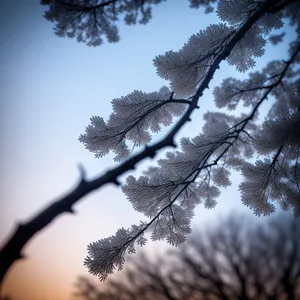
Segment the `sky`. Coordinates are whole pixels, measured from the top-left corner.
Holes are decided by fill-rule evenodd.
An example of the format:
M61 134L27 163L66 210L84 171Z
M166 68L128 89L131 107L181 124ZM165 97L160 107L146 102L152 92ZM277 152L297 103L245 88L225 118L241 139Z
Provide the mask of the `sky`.
M152 20L147 25L127 26L120 24L121 41L116 44L105 44L100 47L91 48L74 40L58 38L51 29L53 25L42 17L44 9L37 0L2 0L0 4L0 70L1 154L0 246L2 246L18 222L25 222L53 201L74 188L79 179L78 164L83 164L89 178L94 178L115 165L112 154L98 160L79 143L78 138L88 124L91 116L98 115L107 119L111 112L111 100L126 95L136 89L146 92L156 91L167 82L158 77L152 63L154 57L167 51L180 49L191 35L219 20L213 15L205 15L202 10L190 9L185 0L172 0L154 7ZM110 184L80 200L75 206L76 216L62 215L56 218L53 223L34 237L23 250L27 259L15 263L5 279L3 291L15 300L57 299L61 300L71 299L77 275L89 275L82 263L89 243L113 234L119 228L139 222L143 217L134 211L120 190ZM206 222L216 223L220 216L234 210L250 214L249 210L242 206L237 188L240 176L236 175L232 178L234 185L223 192L216 209L208 211L200 206L192 223L194 227L200 227ZM197 135L203 125L202 114L213 107L210 88L199 101L201 109L192 115L193 122L184 127L177 137ZM267 60L287 57L287 42L275 48L267 47L265 57L257 61L257 69L265 65ZM223 63L221 69L214 77L211 87L219 83L222 78L238 75L234 69ZM149 253L164 248L166 243L149 243L146 248ZM153 162L146 160L138 165L137 175ZM286 41L292 36L292 32L288 32ZM127 176L121 176L123 182Z

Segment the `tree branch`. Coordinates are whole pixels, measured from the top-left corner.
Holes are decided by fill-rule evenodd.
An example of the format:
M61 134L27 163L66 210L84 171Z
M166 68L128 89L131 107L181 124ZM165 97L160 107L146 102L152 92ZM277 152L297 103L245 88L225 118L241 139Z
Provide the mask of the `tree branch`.
M115 168L108 171L103 175L93 180L88 181L83 178L73 190L63 197L53 202L34 216L32 219L27 222L18 224L17 228L0 251L0 284L2 283L4 276L10 267L14 262L22 257L21 251L34 235L51 223L58 215L65 213L74 213L72 206L76 203L83 197L97 189L108 183L114 183L119 186L118 177L128 171L134 169L136 164L148 157L154 157L159 150L168 146L175 147L174 137L190 118L192 113L198 106L198 102L204 91L208 86L215 72L218 68L220 63L228 56L235 45L242 39L245 34L258 19L272 6L279 1L267 0L260 7L237 32L220 54L216 56L214 61L208 70L206 75L192 99L191 103L185 113L178 121L172 130L161 140L151 146L146 146L144 150L130 158L126 161ZM154 220L153 219L145 229L146 230Z

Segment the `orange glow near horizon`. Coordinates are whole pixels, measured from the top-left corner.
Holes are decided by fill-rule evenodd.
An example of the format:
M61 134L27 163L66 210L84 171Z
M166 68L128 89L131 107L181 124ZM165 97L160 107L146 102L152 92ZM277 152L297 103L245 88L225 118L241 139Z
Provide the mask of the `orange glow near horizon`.
M33 300L54 300L52 299L61 300L69 299L68 295L70 295L70 286L66 285L62 279L55 270L48 267L40 266L29 259L25 261L16 262L7 275L4 282L2 294L7 295L14 300L30 299Z

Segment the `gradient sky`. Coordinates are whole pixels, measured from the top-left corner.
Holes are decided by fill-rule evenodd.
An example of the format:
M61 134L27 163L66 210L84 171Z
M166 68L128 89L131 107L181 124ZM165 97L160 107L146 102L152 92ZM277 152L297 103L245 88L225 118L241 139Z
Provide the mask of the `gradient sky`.
M186 0L171 0L154 8L152 21L145 26L120 26L121 42L114 44L105 43L102 47L90 48L73 40L59 38L54 35L51 24L42 17L44 9L37 0L2 0L0 6L0 45L1 49L0 64L1 128L1 162L0 241L1 246L17 222L24 222L52 201L72 189L79 179L78 163L82 164L91 178L114 166L112 155L97 160L78 141L78 137L84 130L91 116L99 115L107 119L111 111L110 101L114 98L123 96L137 89L147 92L158 90L165 82L156 76L156 71L152 64L152 58L167 51L179 49L192 34L212 23L219 22L213 15L205 15L202 10L191 10ZM34 237L24 250L27 260L15 263L5 280L4 292L9 293L14 300L53 300L70 300L76 276L89 274L82 265L88 243L113 234L119 227L127 227L144 218L133 210L120 190L109 185L81 200L75 207L76 216L60 215L51 225ZM220 216L234 209L252 213L241 205L237 188L239 177L234 176L234 185L224 192L216 209L209 211L199 206L192 226L201 226L204 221L215 222ZM200 101L201 109L193 114L194 121L183 129L179 136L196 136L202 125L202 114L212 107L211 88ZM265 65L266 59L285 58L287 54L287 42L273 49L267 47L266 57L258 60L257 69ZM236 75L234 69L223 63L220 71L215 75L211 87L219 83L222 78ZM139 165L138 174L151 162L147 160ZM148 251L156 251L158 243L147 245ZM291 30L286 40L292 38ZM166 243L159 243L160 247Z

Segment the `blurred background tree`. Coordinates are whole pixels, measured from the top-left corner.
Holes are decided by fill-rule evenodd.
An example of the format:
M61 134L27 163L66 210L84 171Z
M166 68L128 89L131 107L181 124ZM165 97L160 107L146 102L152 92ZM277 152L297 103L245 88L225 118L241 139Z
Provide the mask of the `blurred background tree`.
M216 226L199 230L193 234L187 243L163 256L153 259L144 254L130 258L123 274L107 281L105 288L100 290L85 277L79 277L76 286L77 290L76 295L82 299L91 300L123 300L154 299L158 300L201 299L252 299L285 299L289 300L300 299L300 220L282 215L267 222L254 225L250 222L241 221L241 216L234 215L223 220Z

